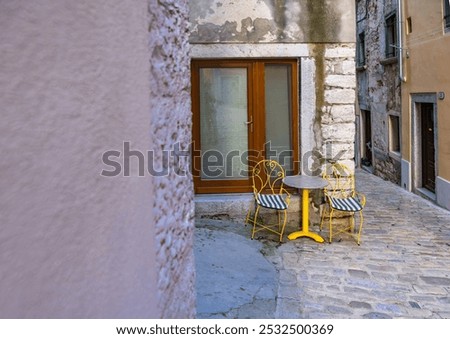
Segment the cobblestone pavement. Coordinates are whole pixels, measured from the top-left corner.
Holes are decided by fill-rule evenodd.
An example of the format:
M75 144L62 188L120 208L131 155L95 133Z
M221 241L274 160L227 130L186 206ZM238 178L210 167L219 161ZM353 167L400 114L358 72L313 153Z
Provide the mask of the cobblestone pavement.
M357 171L357 188L368 197L364 213L364 226L360 246L352 239L344 235L331 243L318 243L306 238L287 241L280 245L270 240L259 240L265 245L261 250L267 260L273 264L278 274L278 285L275 309L267 316L275 318L340 318L450 318L450 212L443 209L395 185L363 171ZM239 314L239 318L253 318L255 313L246 314L235 310L233 314ZM249 235L249 228L241 226L238 232L243 236ZM313 226L312 231L319 231ZM228 317L225 313L220 317Z

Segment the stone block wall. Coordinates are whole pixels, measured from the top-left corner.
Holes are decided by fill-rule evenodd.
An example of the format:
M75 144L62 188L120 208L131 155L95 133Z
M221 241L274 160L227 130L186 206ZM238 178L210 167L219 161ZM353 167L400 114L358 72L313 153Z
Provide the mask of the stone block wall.
M355 44L329 44L324 46L323 57L313 53L315 55L316 71L316 108L318 117L317 121L318 127L316 133L316 146L322 155L320 166L331 160L342 162L354 170L355 116L356 76L355 78L354 54ZM317 70L323 69L323 73Z
M314 149L313 174L322 175L328 162L339 162L345 165L354 173L355 167L354 157L355 153L355 109L356 87L355 60L355 44L350 42L345 44L329 44L311 47L311 55L315 64L315 91L316 97L315 101L316 117L314 125ZM319 190L312 191L310 210L310 220L313 225L319 225L322 211L325 206L323 193ZM346 224L351 220L346 216L337 216L335 223ZM325 224L325 235L327 228Z

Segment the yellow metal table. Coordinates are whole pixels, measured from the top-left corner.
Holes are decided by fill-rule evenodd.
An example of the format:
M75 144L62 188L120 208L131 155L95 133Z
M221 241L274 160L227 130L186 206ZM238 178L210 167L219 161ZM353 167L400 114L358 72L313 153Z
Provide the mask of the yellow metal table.
M300 189L302 190L302 212L301 216L302 230L294 232L288 235L288 239L292 240L296 239L300 237L308 237L318 242L324 242L324 239L319 235L315 233L309 231L309 191L312 189L319 189L324 188L328 184L326 180L322 178L314 176L300 175L293 176L288 176L283 179L283 183L288 186Z

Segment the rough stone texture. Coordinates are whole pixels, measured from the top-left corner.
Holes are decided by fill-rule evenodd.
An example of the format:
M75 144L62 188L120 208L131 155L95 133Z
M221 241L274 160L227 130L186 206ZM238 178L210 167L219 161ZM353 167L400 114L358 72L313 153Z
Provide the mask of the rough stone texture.
M354 42L354 25L347 24L354 19L354 4L352 0L342 0L338 2L327 0L290 0L284 1L262 0L196 0L190 2L190 20L192 24L192 34L190 40L193 43L242 42L249 43L263 42L267 43L280 42Z
M354 45L342 44L332 44L324 46L324 50L318 51L316 47L312 53L315 57L316 69L316 109L315 138L316 150L322 155L316 166L322 170L323 166L328 160L341 161L345 163L350 163L350 168L354 168L353 160L354 156L355 124L355 112L354 108L356 87L355 72L355 68L351 69L349 65L354 64Z
M158 307L163 318L192 318L195 314L195 272L193 250L193 223L194 209L192 179L190 175L190 156L188 152L191 139L190 86L188 31L187 19L188 15L187 1L163 1L149 0L150 28L150 83L152 122L152 141L155 152L155 163L168 171L165 175L154 177L155 201L153 208L156 219L156 232L158 276ZM177 144L181 152L177 158L173 153L164 158L164 151L176 151Z
M100 172L109 167L102 165L102 153L108 150L122 151L124 139L130 141L134 149L147 150L150 143L150 121L147 35L148 21L146 1L103 0L89 1L54 0L28 1L0 1L0 103L2 111L0 126L0 226L0 318L153 318L158 316L156 305L156 277L157 273L152 210L153 199L151 177L101 177Z
M355 130L355 111L354 107L356 94L355 63L354 44L328 44L312 47L312 53L316 66L315 83L316 89L314 133L314 151L315 157L312 167L312 174L321 175L328 161L338 161L347 166L353 173L355 166L354 158ZM322 210L324 206L321 194L317 194L311 199L310 212L310 223L316 225L320 223L320 218L317 212ZM348 218L342 218L338 223L345 223L349 222ZM353 69L349 66L353 65Z
M385 16L396 10L398 0L389 0L384 3L376 0L357 1L357 18L358 22L357 33L365 32L365 62L366 69L360 68L357 74L358 84L358 99L360 108L371 112L372 122L372 162L374 174L400 185L401 169L400 158L389 153L389 114L400 116L401 110L401 92L400 81L398 77L398 66L395 58L388 63L385 62ZM358 131L358 136L362 132Z

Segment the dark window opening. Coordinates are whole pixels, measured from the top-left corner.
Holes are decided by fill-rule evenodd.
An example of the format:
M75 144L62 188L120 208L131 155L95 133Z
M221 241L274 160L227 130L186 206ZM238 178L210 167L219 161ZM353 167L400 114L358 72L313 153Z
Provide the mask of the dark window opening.
M391 152L401 153L400 152L400 119L398 116L390 115L389 118L389 148Z
M386 58L396 57L397 55L397 28L396 15L395 13L386 17L385 24L385 33L386 43L385 54Z
M366 61L365 60L365 32L363 32L358 35L358 40L357 59L357 66L364 66Z
M363 145L362 150L362 157L361 162L363 166L370 167L372 166L372 139L371 116L371 112L366 110L361 110L362 116L362 129L361 127Z

